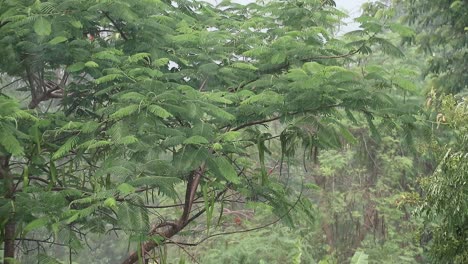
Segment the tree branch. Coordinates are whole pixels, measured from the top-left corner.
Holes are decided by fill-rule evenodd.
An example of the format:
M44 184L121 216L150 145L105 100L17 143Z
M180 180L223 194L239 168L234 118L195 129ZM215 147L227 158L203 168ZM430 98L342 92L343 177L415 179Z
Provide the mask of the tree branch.
M190 223L199 217L204 213L206 209L204 208L189 218L189 213L186 213L186 210L191 210L191 205L185 205L184 212L177 223L165 222L158 225L154 226L150 232L150 235L158 234L166 239L170 238L176 234ZM201 165L192 175L192 179L188 181L187 185L186 202L192 200L193 203L193 197L195 197L191 193L192 191L196 191L200 179L204 172L204 165ZM142 252L148 252L152 250L161 244L161 242L156 242L155 239L147 242L142 245ZM139 258L139 252L135 251L122 262L122 264L132 264L137 262ZM228 186L215 197L216 202L230 187L232 185L228 184ZM157 230L163 227L168 227L164 230L159 232Z
M40 240L28 238L17 238L16 241L26 241L30 242L45 243L53 245L61 246L66 247L70 246L68 245L52 241L44 240Z
M0 28L8 24L10 21L2 21L0 24Z
M183 225L188 219L193 203L195 196L196 190L198 187L200 179L203 174L205 170L205 164L203 163L198 169L194 171L189 180L187 186L186 192L185 203L183 213L180 219L179 220L179 224Z
M116 21L111 18L109 14L109 12L105 12L103 11L104 16L108 19L110 20L110 21L121 35L123 39L127 41L128 39L126 35L121 28L117 25Z
M236 131L241 129L247 127L255 125L262 124L278 120L287 115L294 115L304 113L304 114L314 112L319 110L328 108L337 107L342 105L338 103L338 104L327 105L318 107L313 109L306 110L299 112L299 111L288 113L284 115L276 116L271 118L259 120L252 121L241 125L230 130L232 131Z
M175 223L171 223L167 222L156 225L151 229L149 233L150 235L157 234L165 238L170 238L176 234L195 218L189 218L190 213L193 203L195 196L196 190L199 184L200 179L203 174L205 170L205 164L203 164L191 174L187 183L185 200L183 212L179 220ZM152 250L160 244L154 240L152 240L143 244L141 248L141 252L148 252ZM132 264L138 261L140 255L138 251L135 251L122 262L122 264ZM159 231L157 230L163 227L167 227L165 230L157 232ZM196 214L197 217L204 213L204 208L200 214Z
M274 121L279 119L283 116L278 116L267 119L259 120L258 120L246 123L237 127L232 129L231 131L236 131L241 129L247 127L259 124L262 124Z

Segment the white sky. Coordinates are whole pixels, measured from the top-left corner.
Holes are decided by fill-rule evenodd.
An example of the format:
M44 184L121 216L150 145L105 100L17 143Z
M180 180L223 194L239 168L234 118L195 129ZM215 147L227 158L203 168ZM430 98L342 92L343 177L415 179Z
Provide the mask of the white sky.
M341 32L348 32L354 30L356 30L359 26L359 24L354 22L353 19L360 16L361 12L361 8L360 8L363 3L368 2L368 0L335 0L336 3L338 8L346 11L350 17L346 19L345 18L345 23L347 23L347 25L342 27Z

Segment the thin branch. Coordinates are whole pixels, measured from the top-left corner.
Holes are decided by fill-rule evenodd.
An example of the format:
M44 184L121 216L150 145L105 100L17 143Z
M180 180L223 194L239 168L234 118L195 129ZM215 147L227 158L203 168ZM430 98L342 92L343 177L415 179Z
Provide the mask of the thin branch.
M19 241L27 241L32 242L45 243L55 245L61 246L68 247L68 245L60 243L59 243L52 241L44 240L40 240L28 238L17 238L14 240Z
M257 227L237 231L225 232L214 234L211 235L206 237L195 243L192 243L176 242L181 245L192 246L197 246L205 241L209 239L217 236L234 234L239 233L243 233L250 232L262 229L268 227L277 223L283 219L285 217L290 214L291 211L296 207L299 202L303 192L303 185L302 183L301 193L300 191L299 195L293 205L289 208L287 212L274 221Z
M206 78L205 79L202 83L199 88L199 91L202 91L204 88L208 79L208 77Z
M259 120L258 120L246 123L237 127L232 129L231 131L236 131L241 129L247 127L255 125L262 124L274 121L279 119L283 116L278 116L267 119Z
M241 125L230 130L232 131L236 131L241 129L247 127L255 125L262 124L278 120L285 116L290 115L304 114L311 113L316 111L325 109L330 108L337 107L341 105L340 103L336 103L338 104L334 104L322 106L317 107L317 108L306 110L299 112L299 111L288 113L283 115L277 116L271 118L260 120L252 121Z
M197 259L184 248L183 245L180 244L175 241L168 239L167 240L171 243L170 244L174 244L183 250L195 263L199 264L201 263L197 261ZM166 243L168 244L170 243L168 243Z
M18 79L17 79L7 84L0 88L0 91L17 82L23 80L20 78Z
M0 28L8 24L10 21L5 21L3 22L0 23Z
M111 18L109 14L109 12L102 12L106 18L108 18L117 30L121 35L123 39L127 41L128 39L126 35L121 28L117 25L116 21Z
M363 47L362 45L361 47L355 50L353 50L345 54L336 55L324 56L319 56L303 59L300 61L306 62L316 60L333 59L346 58L358 53Z
M180 204L163 205L139 205L142 207L150 209L162 209L169 208L180 207L185 205L185 203L178 203ZM205 201L194 201L193 204L198 204L205 203Z

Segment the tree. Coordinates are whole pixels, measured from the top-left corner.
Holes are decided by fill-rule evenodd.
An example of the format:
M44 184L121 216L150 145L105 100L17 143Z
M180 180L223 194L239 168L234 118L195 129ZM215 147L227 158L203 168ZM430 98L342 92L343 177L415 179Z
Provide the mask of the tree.
M0 70L20 85L18 91L5 91L2 98L10 104L22 96L29 96L28 107L35 118L14 107L14 115L5 113L1 139L2 183L5 190L2 197L2 239L5 243L5 258L14 258L14 241L60 244L70 248L70 260L74 251L80 248L87 233L125 232L137 248L122 263L132 263L149 258L154 247L171 242L171 238L204 213L210 227L214 203L224 203L226 194L237 192L247 199L270 205L277 217L287 223L293 222L290 211L298 207L310 213L305 199L295 194L281 178L272 177L264 164L270 142L277 141L285 157L293 154L299 143L312 155L319 149L341 146L344 138L352 138L343 123L343 115L356 122L355 116L362 116L375 133L374 118L397 121L402 114L401 107L371 80L348 66L355 54L369 54L375 45L392 54L399 50L379 35L382 29L369 22L363 28L361 37L349 44L334 38L333 33L343 14L334 8L334 1L273 1L263 4L238 5L225 0L217 6L191 1L57 1L3 1L0 10ZM262 128L276 121L283 123L285 128L276 136ZM177 218L173 220L170 213L153 219L149 211L176 208ZM18 118L26 116L35 123L23 123ZM52 257L42 253L42 260ZM193 206L203 201L204 207Z

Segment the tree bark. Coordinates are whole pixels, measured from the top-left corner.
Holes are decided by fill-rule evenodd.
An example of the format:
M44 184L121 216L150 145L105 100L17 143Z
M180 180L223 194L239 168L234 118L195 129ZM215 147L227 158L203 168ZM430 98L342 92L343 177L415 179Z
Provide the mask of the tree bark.
M149 235L153 235L157 234L165 238L170 238L176 234L180 231L187 225L191 222L190 221L202 214L196 214L194 218L190 218L191 209L195 198L196 191L198 187L201 178L205 171L205 164L203 163L198 169L192 172L187 182L185 197L184 207L183 212L181 216L178 221L174 223L166 222L156 225L150 230ZM150 240L142 245L141 251L135 251L122 262L122 264L132 264L138 262L139 258L145 256L140 256L149 252L161 244L153 240Z
M143 244L142 249L140 252L136 251L134 252L123 261L122 264L132 264L138 262L138 260L142 252L148 252L160 245L156 242L157 241L152 240ZM162 236L166 238L170 238L176 234L182 229L178 226L168 226L162 231L157 232Z
M15 255L15 240L16 224L14 220L14 216L12 212L4 228L4 256L3 256L5 264L9 264L14 262L12 262L7 259L14 259ZM9 164L10 156L0 156L0 178L4 183L4 197L7 199L13 199L14 186L13 182L13 178L10 172L9 168Z
M7 260L10 259L14 259L15 257L15 237L16 225L14 220L10 219L5 226L4 231L5 236L4 249L4 255L3 257L5 261L5 264L12 264L15 262Z

